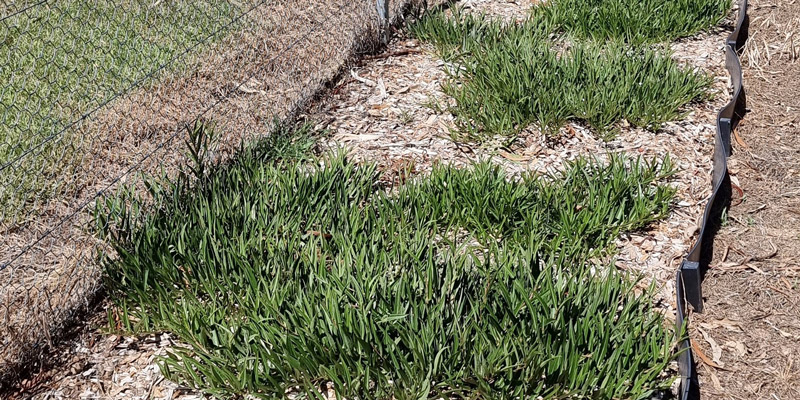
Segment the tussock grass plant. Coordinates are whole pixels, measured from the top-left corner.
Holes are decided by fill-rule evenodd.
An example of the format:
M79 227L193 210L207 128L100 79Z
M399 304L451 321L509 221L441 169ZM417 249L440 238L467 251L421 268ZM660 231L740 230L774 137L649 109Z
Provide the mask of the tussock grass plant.
M484 43L499 40L507 29L513 29L513 25L506 25L492 21L486 15L465 13L460 7L452 7L452 17L447 17L444 9L438 8L423 14L408 27L410 33L420 40L433 44L441 58L447 61L457 60L459 56L463 56L480 50ZM530 29L529 25L522 31L540 39L544 38L542 29Z
M586 123L602 136L609 136L623 119L635 126L657 130L662 123L679 117L681 107L690 102L706 97L711 78L699 72L683 70L669 56L654 48L632 47L620 42L611 42L603 46L579 42L560 50L547 36L548 24L534 19L511 25L483 16L463 15L458 11L451 18L440 11L423 16L410 30L418 38L434 43L442 57L456 64L458 68L448 68L450 78L443 86L443 91L454 99L456 104L446 109L456 117L457 126L456 139L483 140L498 136L514 138L517 133L531 124L536 124L547 133L554 134L567 120L578 120Z
M718 25L731 9L731 0L555 0L534 4L532 11L532 18L539 19L554 30L565 32L577 38L589 38L601 41L612 39L635 44L664 42L691 35Z
M117 257L105 261L110 292L130 331L171 331L184 343L162 360L162 370L171 378L221 397L250 395L261 398L285 397L289 391L303 398L321 398L318 389L332 381L338 396L354 399L485 398L644 398L669 384L661 374L669 362L674 335L651 307L652 292L635 290L636 279L589 260L608 253L615 237L663 216L674 192L661 182L670 172L669 159L659 163L613 158L608 164L583 159L548 177L527 176L512 180L497 167L483 162L465 170L441 165L391 192L379 187L375 165L356 165L341 154L309 159L292 135L274 135L227 165L206 169L202 175L148 186L158 208L145 213L132 195L108 199L98 214L113 246Z

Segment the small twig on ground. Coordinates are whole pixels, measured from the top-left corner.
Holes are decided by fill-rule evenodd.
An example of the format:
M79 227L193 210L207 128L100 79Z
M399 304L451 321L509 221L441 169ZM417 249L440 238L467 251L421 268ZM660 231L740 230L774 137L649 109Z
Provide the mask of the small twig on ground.
M731 186L739 195L739 197L730 205L733 206L737 206L743 202L744 197L744 193L743 189L736 184L732 182L731 181Z
M726 245L725 249L721 258L721 263L724 263L727 259L730 249L730 245Z
M415 49L403 49L405 50L400 50L392 52L379 54L377 55L362 57L361 62L384 59L389 58L402 56L412 54L416 54L421 53L421 50Z
M376 82L369 79L364 78L360 77L354 69L351 69L350 73L353 78L354 79L368 86L373 87L377 86Z

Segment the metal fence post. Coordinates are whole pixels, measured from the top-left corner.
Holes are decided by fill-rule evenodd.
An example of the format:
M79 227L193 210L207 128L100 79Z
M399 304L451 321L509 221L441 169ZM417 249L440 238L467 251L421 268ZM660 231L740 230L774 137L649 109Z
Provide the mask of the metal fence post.
M376 4L379 17L380 30L382 31L382 35L381 39L383 44L388 44L389 40L390 29L389 10L389 0L376 0Z

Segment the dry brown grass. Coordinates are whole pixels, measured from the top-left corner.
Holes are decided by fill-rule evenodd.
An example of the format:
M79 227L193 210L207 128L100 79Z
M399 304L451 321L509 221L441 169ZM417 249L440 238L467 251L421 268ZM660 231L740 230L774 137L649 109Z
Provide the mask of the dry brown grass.
M768 79L777 72L774 67L787 63L795 63L800 57L800 16L795 15L781 16L777 13L758 13L756 8L756 14L750 19L750 35L743 51L742 58L745 65L760 74L762 78ZM774 6L772 5L761 6L764 11Z

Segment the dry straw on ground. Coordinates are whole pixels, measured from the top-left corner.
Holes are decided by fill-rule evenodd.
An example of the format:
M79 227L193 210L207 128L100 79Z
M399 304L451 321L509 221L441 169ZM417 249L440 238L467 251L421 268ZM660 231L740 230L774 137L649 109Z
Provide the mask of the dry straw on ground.
M729 171L734 188L730 206L714 244L714 257L704 284L706 300L704 314L695 315L690 334L699 358L698 373L707 398L732 399L769 399L784 400L800 398L800 256L800 169L797 164L800 157L800 100L797 95L797 83L800 78L800 2L796 0L763 1L751 0L749 38L742 55L748 111L734 135L732 156L729 161Z

